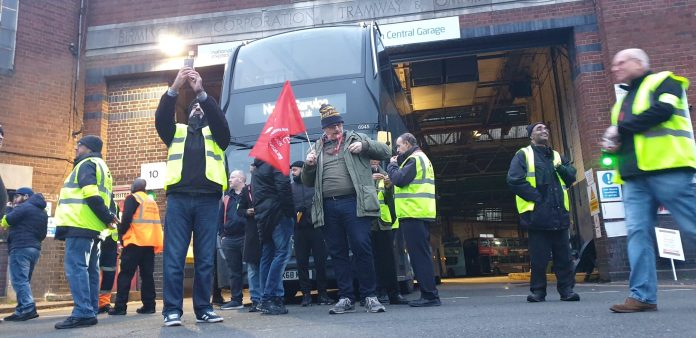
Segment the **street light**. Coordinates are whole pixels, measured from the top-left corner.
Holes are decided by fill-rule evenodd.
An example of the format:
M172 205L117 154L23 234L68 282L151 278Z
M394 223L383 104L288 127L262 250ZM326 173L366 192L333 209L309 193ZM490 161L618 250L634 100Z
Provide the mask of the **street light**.
M182 40L177 36L169 34L164 34L159 37L159 46L162 51L169 56L173 56L180 55L184 49L184 45Z

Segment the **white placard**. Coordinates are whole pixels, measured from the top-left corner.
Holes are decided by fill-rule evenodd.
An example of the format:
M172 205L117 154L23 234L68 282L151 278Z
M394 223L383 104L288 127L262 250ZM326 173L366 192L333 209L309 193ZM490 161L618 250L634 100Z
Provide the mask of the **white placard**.
M612 202L610 203L601 203L602 214L602 218L606 220L607 219L624 219L625 215L624 202Z
M593 218L594 227L595 231L595 237L597 238L601 238L601 228L598 214L596 214L592 216Z
M684 261L685 259L680 236L680 232L676 230L669 229L656 227L655 230L656 234L656 238L658 246L659 256L664 258L673 259Z
M458 15L453 17L441 18L426 20L414 21L391 24L384 24L379 26L382 37L383 44L387 47L401 45L455 39L461 38L459 19Z
M594 181L593 171L594 170L590 169L584 172L584 173L586 180L586 184L589 186L594 185L595 179Z
M55 237L56 227L55 223L54 222L54 217L50 217L48 218L47 233L47 237Z
M622 201L622 196L621 185L613 183L613 181L616 174L614 170L610 170L606 171L597 171L597 182L599 186L599 198L601 202L609 202Z
M47 200L46 205L47 205L45 209L46 212L49 217L51 216L52 210L52 202L48 201Z
M147 163L141 165L141 173L140 177L146 180L147 184L147 190L162 189L164 188L165 184L166 162L159 162L155 163Z
M593 216L599 214L600 210L600 205L597 196L597 190L595 185L593 184L594 185L587 186L587 191L589 203L590 213Z
M627 236L627 228L625 222L626 221L620 220L622 221L617 221L605 222L604 225L605 230L608 238L616 237Z
M199 67L220 64L226 64L230 56L239 45L243 43L242 41L234 41L232 42L228 42L211 44L201 45L198 46L198 52L194 63L194 67Z

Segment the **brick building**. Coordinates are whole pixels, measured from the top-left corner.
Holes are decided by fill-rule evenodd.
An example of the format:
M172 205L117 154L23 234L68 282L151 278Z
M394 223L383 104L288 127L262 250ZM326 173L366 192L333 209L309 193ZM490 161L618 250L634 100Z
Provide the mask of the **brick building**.
M419 94L428 91L411 77L424 70L423 63L475 55L477 62L477 92L491 91L489 96L475 93L464 99L487 106L486 96L524 107L526 121L543 120L551 125L555 148L572 158L578 171L578 183L571 189L576 211L574 222L577 245L595 238L600 274L606 280L626 278L628 269L625 251L625 238L599 218L598 229L589 211L584 171L599 169L599 140L609 121L609 110L616 96L609 70L612 55L623 48L638 47L647 50L653 70L669 70L696 80L696 30L696 3L687 1L557 0L538 2L508 0L372 0L320 1L271 0L249 1L144 1L71 0L60 2L3 0L0 22L0 121L5 129L5 144L0 153L0 172L10 190L29 184L55 204L61 183L71 168L75 142L83 134L98 134L105 140L104 156L112 172L115 185L127 185L140 174L142 164L164 162L166 151L154 130L154 113L159 99L173 79L187 50L197 51L197 65L209 93L218 98L222 87L224 62L199 63L207 46L255 39L294 29L374 20L384 27L404 22L424 25L431 19L457 17L457 39L396 45L387 48L410 98L414 113L444 114L464 104L432 106ZM465 182L459 190L477 191L476 196L451 195L456 199L473 199L461 212L445 211L434 234L443 240L452 237L476 237L485 232L500 237L518 236L512 198L498 190L484 191ZM68 292L62 268L62 243L48 239L33 282L36 295ZM182 54L167 57L158 47L158 37L164 33L176 35L187 45ZM414 114L410 123L420 140L428 143L433 154L439 154L443 144L426 131L426 121ZM443 169L442 178L460 182L473 179L484 181L483 175L456 178L446 171L447 163L434 159L436 170ZM6 288L6 251L0 246L0 297ZM491 163L500 162L500 169L509 164L510 150L527 141L524 135L504 153L508 158L491 158ZM516 82L527 76L529 93L510 95ZM475 128L495 140L495 128L483 123ZM506 201L476 199L487 193L504 196ZM679 266L684 272L696 266L693 257ZM443 188L440 209L447 210L447 191ZM164 191L156 190L157 200L164 211ZM487 70L500 76L484 83ZM442 152L442 158L454 156L449 147ZM500 187L500 173L491 173L497 181L492 186ZM497 132L515 130L516 125L508 125ZM463 141L458 153L470 150ZM669 226L669 216L660 220ZM179 101L181 112L187 102Z

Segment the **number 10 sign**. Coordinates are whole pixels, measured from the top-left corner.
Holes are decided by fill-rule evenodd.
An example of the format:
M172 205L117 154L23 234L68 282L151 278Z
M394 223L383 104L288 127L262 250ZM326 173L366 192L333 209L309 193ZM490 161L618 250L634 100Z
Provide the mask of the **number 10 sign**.
M158 162L156 163L147 163L141 165L141 173L140 177L147 181L147 190L164 189L166 166L166 162Z

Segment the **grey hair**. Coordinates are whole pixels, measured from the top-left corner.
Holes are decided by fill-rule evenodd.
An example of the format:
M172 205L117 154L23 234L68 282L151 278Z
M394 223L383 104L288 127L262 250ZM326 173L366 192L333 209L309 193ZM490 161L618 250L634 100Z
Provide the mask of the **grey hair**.
M633 58L637 59L645 69L650 69L650 62L649 58L647 54L644 50L637 48L631 48L629 49L625 49L619 52L620 53L624 53L628 55Z
M418 146L417 140L413 134L409 133L405 133L398 137L403 141L407 142L412 146Z

